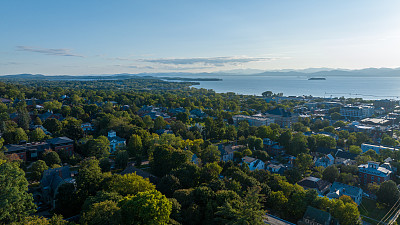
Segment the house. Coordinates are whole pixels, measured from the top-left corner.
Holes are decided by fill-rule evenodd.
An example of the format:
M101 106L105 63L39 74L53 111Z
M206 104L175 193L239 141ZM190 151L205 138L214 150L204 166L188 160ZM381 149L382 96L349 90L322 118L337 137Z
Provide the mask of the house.
M150 182L154 184L158 184L157 183L159 179L159 178L145 171L135 167L133 163L129 163L127 167L120 173L122 175L135 173L137 175L142 177L146 179L146 178L149 179Z
M378 184L379 184L390 179L393 172L390 166L391 165L387 163L383 163L381 167L378 162L369 161L368 164L363 164L358 166L360 180L362 184L372 183L374 182Z
M229 146L225 146L220 149L221 153L221 160L225 162L230 161L232 161L234 158L234 152L235 152L241 149L243 149L246 147L243 145L227 145Z
M40 182L42 194L42 201L47 203L50 204L54 209L55 205L55 199L58 192L58 189L62 184L67 183L71 183L75 184L75 180L71 175L70 169L67 165L63 167L56 168L52 169L49 169L43 172L43 174L42 178Z
M284 154L285 152L285 147L280 145L278 142L272 141L272 140L268 138L264 138L263 141L263 145L265 149L269 155L277 155Z
M46 119L50 119L53 118L61 121L62 119L63 121L63 116L60 114L52 114L54 113L50 111L46 111L48 112L39 115L37 116L41 119L40 120L44 122Z
M191 116L194 117L202 118L207 116L206 112L205 114L201 109L194 109L190 111Z
M267 150L268 154L273 155L280 155L285 153L285 147L278 144L272 146L268 149Z
M121 148L125 146L126 144L126 139L122 138L117 136L115 131L111 130L108 133L108 139L110 143L110 151L111 153L116 151L119 148Z
M303 217L297 224L300 225L339 225L339 223L335 218L334 219L330 213L320 210L310 206L308 206L306 211Z
M166 113L161 112L157 111L152 111L143 115L144 116L149 116L152 117L150 118L154 120L158 117L161 117L167 120L168 119L172 118Z
M83 123L82 122L81 127L84 132L88 132L93 131L93 128L91 123Z
M339 149L338 149L335 155L335 164L351 165L355 165L356 163L355 159L358 155L350 152Z
M344 195L346 195L352 198L354 202L358 205L361 203L362 199L363 192L361 188L352 186L338 182L334 182L331 186L330 188L330 192L326 195L328 198L339 198Z
M274 163L271 162L269 163L265 166L265 169L271 172L271 173L275 173L283 175L284 172L287 168L288 167L282 164Z
M172 108L168 110L168 113L172 114L170 115L175 115L179 113L186 113L186 109L182 107L178 107L180 108Z
M311 177L311 176L303 179L296 183L301 186L305 189L313 189L317 191L319 193L317 194L323 195L328 192L331 185L331 183L327 181L315 177Z
M253 170L260 169L258 170L264 169L265 165L266 164L262 161L258 159L246 156L242 158L242 163L245 163L249 166L250 170L251 171L255 171Z
M321 166L325 168L334 164L335 158L330 154L317 158L317 157L314 159L314 163L316 167Z
M46 142L50 145L51 149L57 152L61 150L63 150L70 156L74 154L74 141L71 139L67 137L56 137L58 138L48 139Z

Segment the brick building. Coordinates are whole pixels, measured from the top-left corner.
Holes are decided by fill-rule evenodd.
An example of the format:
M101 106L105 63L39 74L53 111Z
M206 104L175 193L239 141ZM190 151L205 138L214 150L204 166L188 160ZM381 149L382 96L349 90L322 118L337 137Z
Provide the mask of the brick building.
M59 137L51 139L50 139L46 141L50 146L52 150L56 151L57 152L61 150L63 150L71 156L74 152L74 141L71 139L67 137Z
M381 165L380 166L378 162L369 161L368 164L363 164L358 166L359 170L359 174L360 180L362 184L375 183L379 184L385 181L390 179L392 174L393 173L389 163L385 163Z

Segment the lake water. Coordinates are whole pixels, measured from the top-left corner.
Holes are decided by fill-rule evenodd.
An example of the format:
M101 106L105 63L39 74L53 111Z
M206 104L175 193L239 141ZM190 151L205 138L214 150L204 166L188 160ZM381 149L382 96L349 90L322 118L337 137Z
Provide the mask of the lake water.
M232 92L240 94L255 95L261 95L261 93L268 90L274 93L282 93L286 96L298 95L309 95L321 97L359 97L366 99L386 99L384 98L396 99L400 99L400 77L356 77L330 76L323 80L308 80L308 77L304 77L287 76L283 77L273 76L254 76L242 75L244 76L228 75L218 76L214 75L209 77L222 78L223 81L203 81L193 87L199 88L212 89L219 93Z

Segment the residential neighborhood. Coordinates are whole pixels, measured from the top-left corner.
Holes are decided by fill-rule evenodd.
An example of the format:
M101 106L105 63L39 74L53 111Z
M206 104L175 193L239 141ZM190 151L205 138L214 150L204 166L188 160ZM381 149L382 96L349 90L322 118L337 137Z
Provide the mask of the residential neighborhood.
M203 216L197 224L204 224L206 217L205 205L195 200L188 200L187 195L196 195L205 191L209 192L208 201L214 202L212 218L227 219L219 211L224 207L216 197L223 193L238 196L228 204L249 204L246 196L257 195L257 202L251 203L259 206L266 222L268 218L290 224L359 224L363 221L379 221L384 213L397 204L394 200L400 195L398 188L400 163L399 144L400 106L395 101L315 97L309 96L289 97L281 96L271 99L265 96L219 95L227 104L215 103L204 104L210 97L197 90L189 91L191 100L171 99L169 104L161 100L143 101L138 99L153 98L139 93L126 99L127 92L114 93L100 101L97 95L77 94L73 91L63 91L59 95L42 99L35 93L24 90L30 98L22 100L0 91L3 100L0 104L2 154L7 162L18 163L20 169L24 171L36 210L36 215L61 215L77 223L87 221L85 203L95 196L109 192L102 182L112 186L119 196L124 196L136 189L119 189L120 182L145 182L149 187L182 207L177 215L169 219L182 224L190 224L194 212L190 207L198 207ZM86 200L79 200L79 195L83 195Z

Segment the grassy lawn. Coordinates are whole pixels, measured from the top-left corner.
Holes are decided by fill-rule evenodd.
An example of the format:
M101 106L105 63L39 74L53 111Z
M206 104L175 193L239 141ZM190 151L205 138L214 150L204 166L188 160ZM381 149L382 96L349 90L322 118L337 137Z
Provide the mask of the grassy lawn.
M389 210L391 208L377 208L376 200L372 200L367 198L363 198L362 203L358 208L359 208L360 214L374 219L379 221L380 220L384 217ZM373 224L377 224L378 223L365 218L362 219ZM399 220L400 219L396 220L399 221Z

